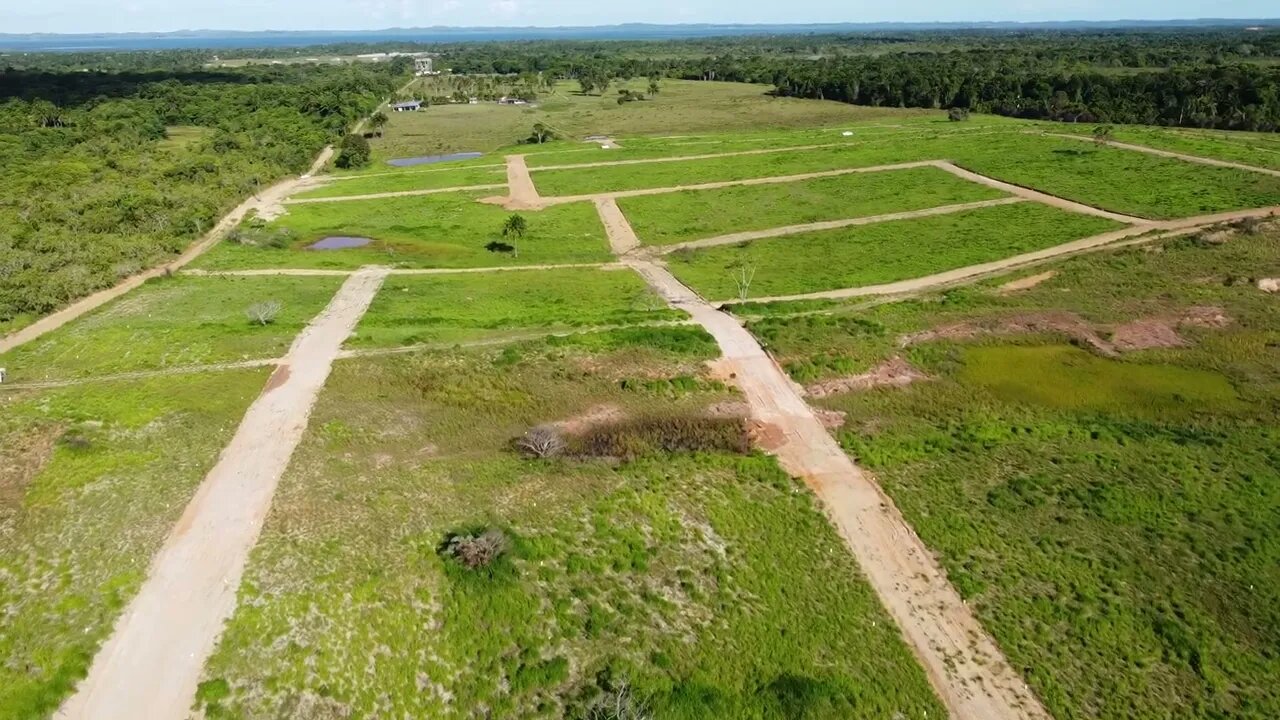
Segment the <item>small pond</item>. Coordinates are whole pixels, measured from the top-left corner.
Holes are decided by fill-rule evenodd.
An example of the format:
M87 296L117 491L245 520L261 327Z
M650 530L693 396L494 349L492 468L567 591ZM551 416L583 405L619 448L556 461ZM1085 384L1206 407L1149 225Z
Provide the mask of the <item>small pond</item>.
M397 167L406 167L439 163L458 160L474 159L480 157L484 154L480 152L460 152L451 154L392 159L387 161L388 164Z
M331 250L362 247L368 245L373 241L369 238L348 236L330 236L322 239L308 246L307 249L314 250Z

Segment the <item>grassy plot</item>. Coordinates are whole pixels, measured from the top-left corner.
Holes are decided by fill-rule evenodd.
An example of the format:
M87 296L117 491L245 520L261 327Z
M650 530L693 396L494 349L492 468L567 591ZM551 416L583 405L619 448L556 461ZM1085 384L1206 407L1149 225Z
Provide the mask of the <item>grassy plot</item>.
M39 392L0 391L0 570L0 706L0 719L48 718L81 677L125 604L138 589L150 560L234 430L244 410L265 384L266 369L185 376L180 383L164 378L135 383L110 383Z
M835 374L843 361L859 370L900 352L932 378L906 388L850 393L816 402L848 414L840 436L843 444L877 475L922 538L938 553L950 577L1055 717L1178 718L1271 718L1280 714L1280 694L1272 680L1280 670L1274 649L1280 639L1280 544L1273 530L1280 517L1280 458L1276 453L1280 383L1274 301L1246 278L1280 271L1275 232L1231 237L1224 243L1188 238L1167 241L1154 249L1127 248L1055 263L1057 275L1028 290L1000 293L994 287L1010 278L915 300L812 318L764 318L750 325L797 377ZM1114 360L1065 344L1061 332L932 342L900 348L899 337L924 329L1047 314L1087 322L1105 339L1117 325L1143 318L1168 318L1188 346L1132 352ZM1177 321L1192 307L1216 307L1230 322L1210 329Z
M504 238L501 231L510 212L498 206L476 202L483 195L471 193L449 193L438 195L296 205L289 206L287 214L262 228L247 233L246 242L223 241L193 264L204 269L234 269L276 267L353 269L367 264L412 268L447 268L607 261L611 256L595 209L589 204L567 204L525 214L529 230L523 239ZM358 236L373 240L363 247L334 250L307 250L308 246L327 236Z
M485 185L504 185L507 179L505 167L500 164L495 167L413 169L332 181L320 187L298 193L292 196L297 199L340 197L392 192L441 189Z
M206 277L177 276L152 280L142 287L57 330L0 356L0 365L8 368L10 382L24 382L275 357L285 354L297 334L327 305L342 279L327 277ZM248 314L252 306L274 302L280 307L267 325L254 320Z
M1113 126L1112 137L1117 141L1196 156L1280 170L1280 139L1273 134L1173 128L1153 128L1130 126ZM1064 132L1063 127L1054 125L1045 125L1041 128L1048 132ZM1083 135L1087 133L1071 132Z
M936 168L926 167L876 173L849 175L783 184L733 187L713 190L683 192L619 199L619 204L643 243L655 245L672 244L729 233L922 209L944 205L999 198L1004 193L987 187L967 182Z
M395 276L388 278L349 343L356 347L380 347L469 340L527 330L556 330L684 318L684 314L670 309L630 270L560 269L498 273L417 276Z
M867 307L862 299L734 305L735 311L750 318L749 328L798 382L805 382L866 371L899 351L899 337L935 327L978 322L982 320L1040 316L1067 308L1105 339L1114 327L1141 318L1178 318L1192 307L1227 308L1229 316L1250 326L1265 327L1274 311L1274 299L1249 284L1248 276L1280 276L1280 258L1274 248L1274 235L1240 234L1221 244L1194 237L1172 239L1153 246L1110 250L1060 261L1051 267L1055 275L1029 289L1002 293L998 287L1017 275L1001 277L923 298ZM1216 336L1217 330L1177 329L1191 340L1200 335ZM1266 334L1253 336L1249 345L1268 342ZM820 310L828 313L793 317L794 313ZM1030 276L1046 271L1043 267L1023 272ZM1238 352L1224 348L1224 360Z
M554 93L541 95L533 106L507 106L494 103L434 105L417 112L392 113L383 138L370 141L376 160L463 151L487 151L507 146L528 137L535 122L553 128L560 137L578 141L592 134L624 136L652 134L670 135L739 129L757 131L762 128L822 127L873 119L894 123L898 118L937 117L937 113L905 109L859 107L841 103L768 96L769 86L738 83L662 80L660 93L651 99L618 105L618 89L646 92L648 80L614 83L604 95L580 95L576 83L560 82Z
M1020 203L925 218L896 221L747 242L740 245L678 251L669 256L672 273L706 297L723 300L737 297L738 291L733 272L741 268L755 269L754 281L750 285L750 297L807 293L903 280L1015 255L1115 229L1120 225L1106 219L1070 213L1034 203Z
M1280 204L1280 178L1242 170L1206 166L1108 146L1100 147L1083 141L1018 133L1001 135L986 142L954 146L950 158L970 170L1112 211L1156 219L1175 218Z
M717 385L690 377L674 382L707 354L653 350L651 345L686 346L686 340L661 342L651 335L642 346L615 345L606 352L542 344L486 353L452 353L338 363L247 568L239 606L208 666L200 700L207 717L276 717L303 708L309 715L471 718L479 707L498 718L598 718L602 697L620 697L663 718L938 717L943 713L915 662L808 493L782 474L768 457L720 452L648 454L623 463L578 459L522 460L506 449L509 439L537 422L595 415L602 404L623 418L646 412L694 413L727 396ZM507 553L485 569L469 570L438 551L447 534L498 527L510 538Z

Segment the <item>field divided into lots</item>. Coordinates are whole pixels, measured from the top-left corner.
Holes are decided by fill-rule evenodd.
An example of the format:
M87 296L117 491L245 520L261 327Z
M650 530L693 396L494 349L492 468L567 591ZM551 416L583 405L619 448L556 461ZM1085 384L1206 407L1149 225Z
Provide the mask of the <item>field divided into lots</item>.
M391 347L424 343L441 343L472 340L524 331L561 331L591 327L685 319L682 313L667 309L636 274L626 270L555 269L499 273L393 277L386 281L348 344L353 347Z
M467 718L480 706L503 718L596 717L604 696L672 718L816 716L820 717L917 718L944 716L921 671L812 499L766 457L719 451L653 454L620 464L589 459L523 460L508 453L509 441L534 424L599 414L601 405L619 422L653 413L695 415L731 396L720 385L687 376L714 347L654 332L639 345L607 336L595 347L535 344L482 353L432 353L387 359L340 361L326 388L247 569L240 605L209 665L198 703L209 717L276 717L303 704L313 715ZM440 557L437 548L447 534L480 526L501 527L513 541L507 556L485 571L468 571Z
M500 165L496 167L456 168L443 166L437 169L408 170L398 173L332 181L322 186L293 195L294 199L325 198L363 195L377 193L398 192L484 185L500 185L506 182L506 169Z
M0 555L0 614L4 623L0 638L0 718L49 717L86 671L95 652L142 581L150 561L239 422L242 413L266 383L267 369L186 376L179 383L167 378L41 391L0 392Z
M69 325L0 356L0 367L8 368L8 382L28 382L278 357L284 354L299 331L326 306L341 281L337 278L313 277L176 277L156 279ZM269 324L255 323L247 313L251 306L263 303L280 304Z
M792 175L927 160L949 160L978 173L1112 211L1155 219L1176 218L1280 203L1280 178L1234 169L1203 166L1112 147L1099 147L1071 139L1044 137L1011 128L975 137L949 136L875 139L840 147L708 159L532 172L540 193L546 196L584 194Z
M603 262L611 259L603 229L593 208L588 204L570 204L527 214L528 232L520 239L503 237L502 229L509 212L498 206L475 202L486 193L450 193L435 195L288 206L287 214L259 229L248 231L246 242L224 241L192 265L209 271L272 267L354 269L367 264L411 268L456 268L555 263ZM308 246L328 236L352 236L368 238L373 242L363 247L340 250L308 250Z
M727 300L738 297L739 289L735 277L745 268L755 274L749 288L749 297L790 295L884 283L929 275L949 269L981 263L1059 244L1123 227L1109 220L1071 213L1030 202L965 211L958 213L752 241L740 245L678 251L667 257L673 274L708 299Z
M619 199L618 204L644 244L667 245L738 232L915 210L1004 197L999 191L962 180L937 168L925 167L865 174L856 174L774 185L746 186L645 196Z

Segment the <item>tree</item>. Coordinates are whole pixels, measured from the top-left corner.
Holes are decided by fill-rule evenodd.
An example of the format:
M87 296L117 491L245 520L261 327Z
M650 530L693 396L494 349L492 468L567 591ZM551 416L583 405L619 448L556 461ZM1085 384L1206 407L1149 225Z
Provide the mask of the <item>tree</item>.
M968 108L957 107L953 107L948 110L948 120L955 122L960 122L969 120L970 114Z
M1104 145L1112 141L1113 137L1113 131L1111 125L1099 125L1093 131L1093 138L1095 143L1099 145Z
M660 86L656 76L650 78L648 85L648 94L652 97L660 93Z
M542 123L535 123L532 129L532 133L529 140L537 144L541 144L555 138L555 135L553 131Z
M387 124L389 120L388 116L383 111L378 111L370 117L369 122L370 126L378 137L382 137L383 133L383 129Z
M519 240L523 238L527 231L527 221L523 216L517 213L513 213L505 220L502 230L502 237L511 239L514 247L514 256L518 258L519 252Z
M587 74L582 74L578 79L582 94L586 95L590 94L595 88L595 83L594 78Z
M347 134L340 143L340 150L335 163L339 168L348 169L362 167L368 163L370 156L370 147L368 141L358 134Z

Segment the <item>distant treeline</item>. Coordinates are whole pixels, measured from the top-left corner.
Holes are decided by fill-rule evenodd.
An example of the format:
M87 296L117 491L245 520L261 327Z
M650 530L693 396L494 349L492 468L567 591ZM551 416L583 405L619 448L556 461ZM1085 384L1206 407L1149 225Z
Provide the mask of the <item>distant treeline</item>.
M409 73L401 64L371 66L310 67L298 66L264 67L220 71L58 72L10 69L0 73L0 325L21 316L44 313L154 264L183 249L244 197L284 176L304 170L318 151L395 89Z
M602 70L623 77L661 76L772 84L779 95L827 99L866 105L935 108L961 107L979 112L1070 121L1153 124L1270 131L1280 130L1280 31L1188 31L1076 33L920 33L892 36L877 35L750 38L658 43L519 43L465 45L449 49L440 62L459 72L496 73L547 73L571 79Z

